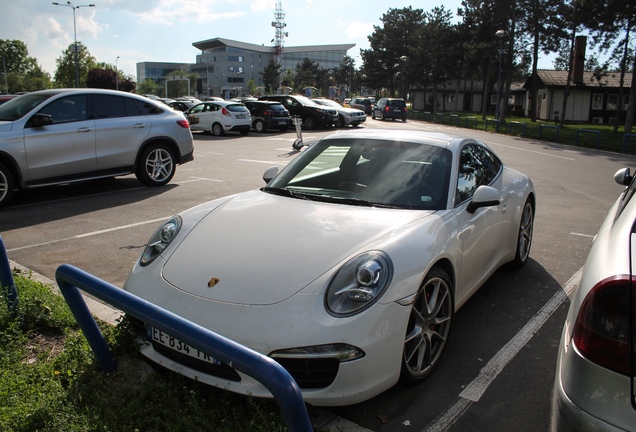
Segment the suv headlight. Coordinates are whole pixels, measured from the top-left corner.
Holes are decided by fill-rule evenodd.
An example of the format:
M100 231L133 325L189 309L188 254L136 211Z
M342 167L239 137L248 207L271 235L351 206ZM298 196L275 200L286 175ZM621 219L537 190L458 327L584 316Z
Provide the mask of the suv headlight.
M168 220L156 230L149 240L141 257L140 262L141 266L149 265L152 262L163 252L177 235L182 225L182 219L178 216L174 216Z
M358 256L345 263L336 274L330 283L325 296L325 308L332 315L340 317L352 316L365 310L377 301L385 291L391 282L393 270L392 264L388 256L379 251L371 251Z

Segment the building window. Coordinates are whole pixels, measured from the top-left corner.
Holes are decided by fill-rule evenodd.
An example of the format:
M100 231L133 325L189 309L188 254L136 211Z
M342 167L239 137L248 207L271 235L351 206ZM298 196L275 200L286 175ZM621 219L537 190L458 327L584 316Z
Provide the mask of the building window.
M231 62L242 62L244 61L244 57L242 56L230 56L232 55L228 56L228 61Z
M603 106L603 95L601 94L596 93L592 95L592 105L591 109L594 110L602 110Z
M614 94L610 94L609 96L608 94L607 105L607 110L610 111L616 111L618 104L618 95Z

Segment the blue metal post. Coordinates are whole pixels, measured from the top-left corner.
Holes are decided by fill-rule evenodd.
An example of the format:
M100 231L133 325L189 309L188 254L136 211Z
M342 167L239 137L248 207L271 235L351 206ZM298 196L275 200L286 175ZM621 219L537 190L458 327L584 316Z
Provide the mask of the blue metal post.
M18 296L15 284L11 270L5 246L1 236L0 237L0 286L3 295L6 295L8 307L11 317L15 320L18 306Z
M129 314L162 331L256 379L264 385L275 398L284 416L290 432L309 432L313 430L301 392L297 384L288 372L278 363L272 359L209 330L72 266L65 264L57 268L56 279L61 290L103 369L110 370L115 366L114 359L85 302L79 291L81 289L128 314Z

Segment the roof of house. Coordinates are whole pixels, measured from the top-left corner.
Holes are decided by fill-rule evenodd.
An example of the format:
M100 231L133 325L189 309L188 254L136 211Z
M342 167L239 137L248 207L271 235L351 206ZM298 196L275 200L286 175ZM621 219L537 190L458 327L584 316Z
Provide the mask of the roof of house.
M600 76L595 75L593 72L584 72L582 84L571 81L571 86L604 87L616 88L620 87L620 72L609 72ZM544 87L564 87L567 85L568 71L554 70L538 70L537 73L540 80ZM627 88L631 87L632 73L626 73L624 79L623 87ZM526 85L529 85L530 79L529 79Z

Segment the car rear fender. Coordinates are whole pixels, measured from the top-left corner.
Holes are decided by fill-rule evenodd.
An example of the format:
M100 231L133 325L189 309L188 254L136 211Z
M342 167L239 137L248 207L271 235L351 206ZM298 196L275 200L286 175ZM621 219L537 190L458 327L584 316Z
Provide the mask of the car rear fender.
M168 145L172 152L175 157L177 164L181 163L182 157L179 147L173 139L169 137L154 137L146 141L141 145L137 153L135 164L135 166L138 166L140 159L141 155L148 146L154 144L160 143Z

